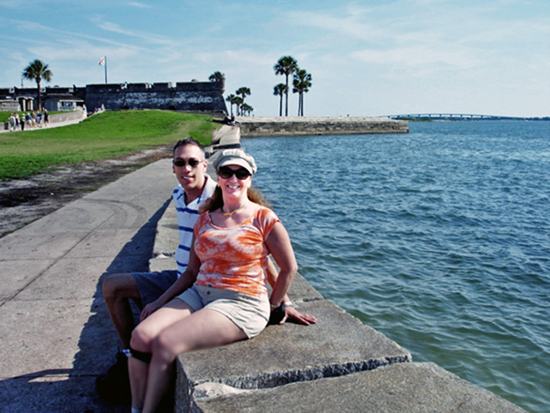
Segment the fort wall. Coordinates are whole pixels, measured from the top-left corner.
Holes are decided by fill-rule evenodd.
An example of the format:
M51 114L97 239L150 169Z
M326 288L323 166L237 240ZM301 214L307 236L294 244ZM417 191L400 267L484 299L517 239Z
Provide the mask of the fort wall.
M223 95L224 91L224 81L219 82L198 82L176 83L175 87L172 83L150 83L86 85L86 105L89 110L103 105L107 109L112 110L135 109L153 109L210 112L226 112L226 107Z
M194 81L190 82L179 82L175 84L169 82L153 83L91 84L84 87L46 87L41 89L42 103L49 99L78 102L79 107L83 104L91 111L102 106L109 110L140 109L150 109L173 110L196 112L227 113L225 101L223 94L225 90L225 80L213 82L209 81L205 82ZM13 88L0 88L0 101L13 111L36 109L37 88ZM24 100L24 107L20 106Z

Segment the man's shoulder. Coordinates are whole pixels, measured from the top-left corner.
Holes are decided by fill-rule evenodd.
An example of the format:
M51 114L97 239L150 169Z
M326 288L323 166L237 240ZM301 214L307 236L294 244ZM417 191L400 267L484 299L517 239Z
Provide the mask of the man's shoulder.
M209 176L208 175L206 182L205 188L204 189L202 198L206 199L212 196L216 188L217 184L215 180Z
M173 190L172 194L174 197L175 198L184 194L184 190L182 186L180 185L179 185Z

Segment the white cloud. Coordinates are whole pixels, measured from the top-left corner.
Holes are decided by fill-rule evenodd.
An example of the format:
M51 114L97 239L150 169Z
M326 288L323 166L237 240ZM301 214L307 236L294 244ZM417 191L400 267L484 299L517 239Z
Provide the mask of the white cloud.
M128 5L133 7L142 8L151 8L151 5L146 4L137 2L129 2Z
M469 69L476 66L474 57L469 56L468 50L457 50L438 47L429 47L422 44L417 46L402 48L396 48L388 50L362 50L351 53L351 57L362 62L383 65L398 66L404 69L411 68L418 68L431 69L430 73L441 69L448 70L450 69L463 70Z
M97 18L93 19L93 20L100 29L106 31L140 39L146 43L151 44L171 46L176 46L173 40L165 36L143 31L136 31L128 29L123 28L118 24L101 20Z

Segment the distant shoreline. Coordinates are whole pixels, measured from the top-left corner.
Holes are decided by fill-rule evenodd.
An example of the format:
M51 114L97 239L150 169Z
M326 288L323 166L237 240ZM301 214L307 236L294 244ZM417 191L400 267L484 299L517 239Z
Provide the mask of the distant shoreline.
M378 117L354 117L346 116L344 117L238 117L236 120L241 128L241 136L245 138L254 137L300 136L348 134L378 134L401 133L409 133L408 121L391 119Z

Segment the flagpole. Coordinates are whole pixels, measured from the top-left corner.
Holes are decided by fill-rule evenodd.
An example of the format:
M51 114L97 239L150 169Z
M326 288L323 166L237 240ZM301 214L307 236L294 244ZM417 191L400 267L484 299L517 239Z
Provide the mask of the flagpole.
M107 78L107 58L105 55L105 65L104 63L105 71L105 84L107 84L108 83Z

